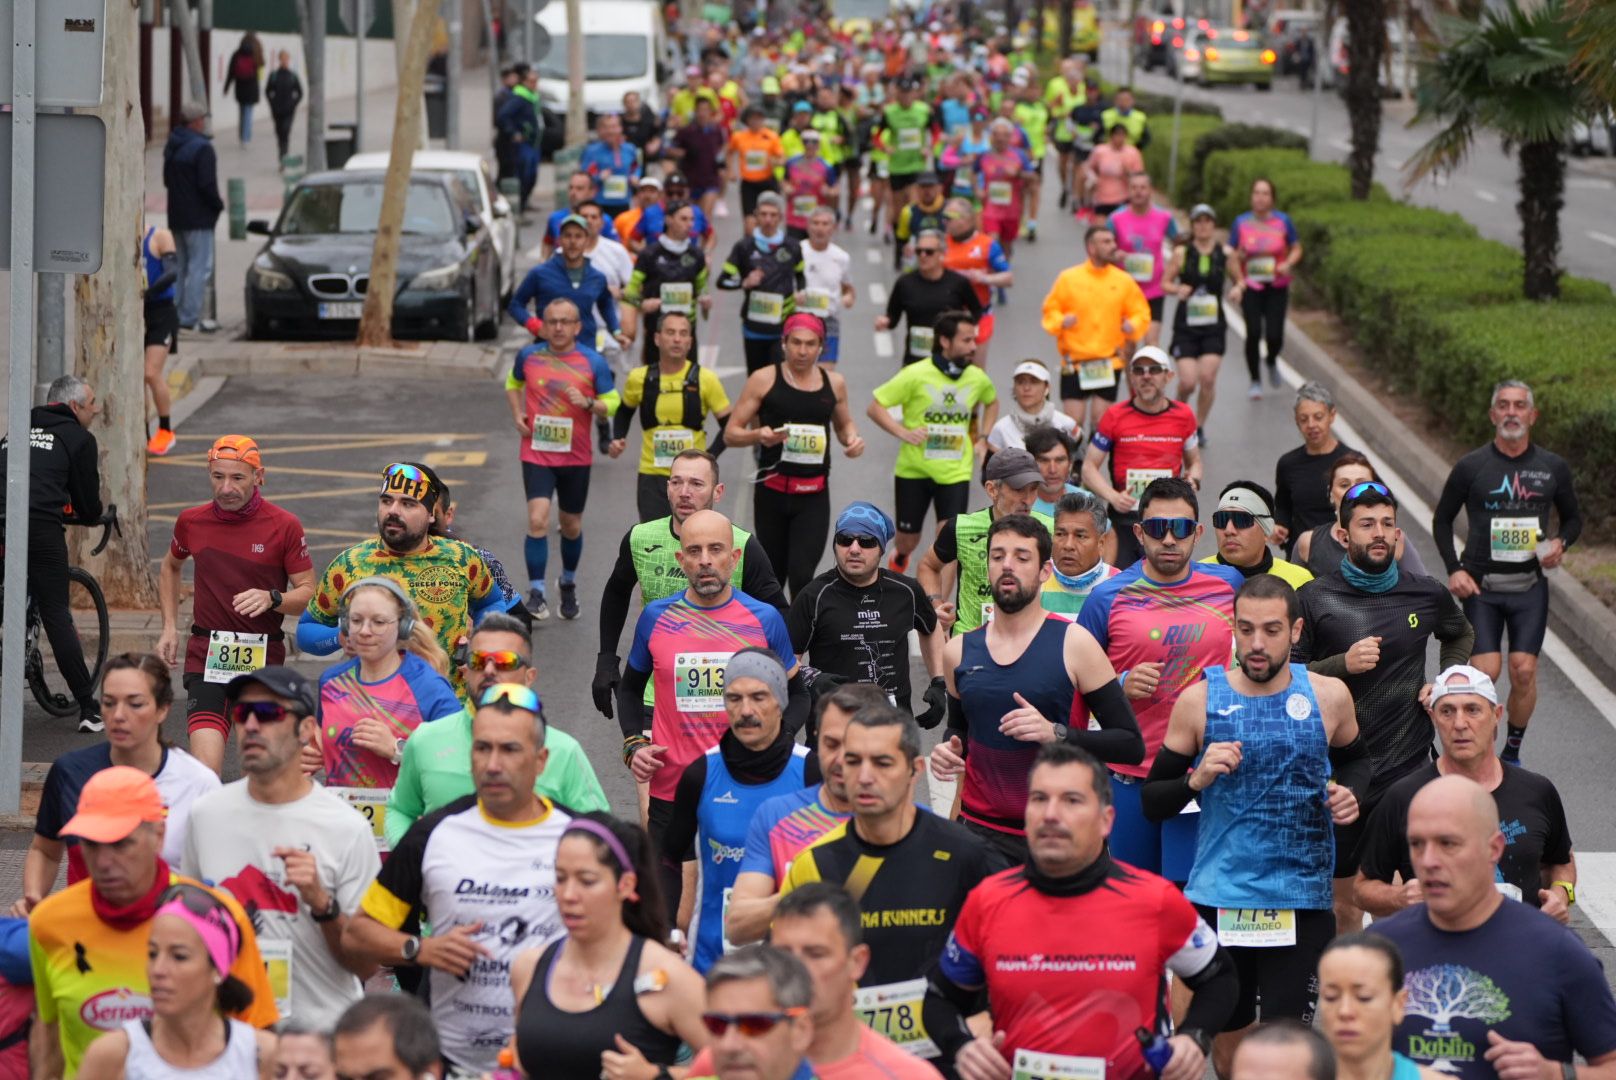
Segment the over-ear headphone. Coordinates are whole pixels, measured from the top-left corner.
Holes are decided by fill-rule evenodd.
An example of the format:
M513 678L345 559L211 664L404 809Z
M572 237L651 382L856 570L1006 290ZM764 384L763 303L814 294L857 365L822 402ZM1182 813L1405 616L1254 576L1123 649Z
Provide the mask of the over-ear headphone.
M417 608L413 600L398 582L391 578L383 576L371 576L353 582L344 591L341 598L338 617L338 629L345 635L349 633L349 610L354 592L365 587L377 587L389 592L399 601L402 610L398 625L398 638L401 643L407 641L413 632L418 618Z

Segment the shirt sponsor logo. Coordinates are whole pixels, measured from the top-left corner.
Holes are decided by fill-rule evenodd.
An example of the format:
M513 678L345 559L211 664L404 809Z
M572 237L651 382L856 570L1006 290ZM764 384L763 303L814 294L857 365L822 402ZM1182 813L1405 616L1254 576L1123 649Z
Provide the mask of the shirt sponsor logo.
M455 896L471 896L503 903L513 903L535 896L534 888L525 886L512 886L480 882L470 878L462 878L455 887L454 892Z
M708 843L710 847L713 864L721 866L726 862L732 861L738 863L744 858L745 852L743 847L732 846L723 844L716 840L709 838Z
M866 910L861 913L861 922L864 929L869 929L942 927L947 924L949 911L945 908L899 908L880 910Z
M1138 967L1137 957L1125 954L1059 954L1001 955L995 959L995 970L1008 973L1076 972L1087 973L1112 972L1135 972Z
M732 790L728 790L722 795L713 798L712 802L718 804L738 804L738 800L734 795Z
M1510 998L1493 980L1466 966L1457 964L1437 964L1410 973L1406 983L1408 994L1407 1013L1432 1021L1424 1032L1408 1035L1407 1055L1418 1061L1426 1062L1443 1071L1457 1072L1460 1063L1476 1060L1477 1045L1458 1034L1452 1026L1454 1021L1463 1019L1493 1026L1511 1017Z
M152 1003L149 997L125 987L103 991L86 1000L80 1009L80 1018L86 1025L101 1031L111 1031L117 1029L130 1020L145 1021L153 1015Z

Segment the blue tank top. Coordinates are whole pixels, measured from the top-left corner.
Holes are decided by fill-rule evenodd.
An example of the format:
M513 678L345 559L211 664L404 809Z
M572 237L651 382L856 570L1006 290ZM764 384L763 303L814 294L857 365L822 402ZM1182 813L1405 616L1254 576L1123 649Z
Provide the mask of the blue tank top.
M749 825L757 808L772 797L803 789L807 746L794 745L791 758L779 776L765 784L745 784L735 779L728 770L717 745L706 752L706 778L701 791L697 814L698 827L696 860L698 865L697 904L690 935L695 947L692 964L702 974L730 947L723 929L730 893L741 868Z
M1051 722L1070 723L1074 688L1064 663L1064 641L1071 622L1050 614L1020 657L1003 667L992 658L986 643L987 626L963 634L961 659L954 676L967 724L968 751L961 794L961 816L978 824L1019 835L1024 832L1029 772L1040 744L1009 738L998 730L1004 715L1021 707L1014 698L1017 692Z
M150 227L147 232L142 244L146 280L148 284L159 279L164 272L161 258L152 254L151 243L156 227ZM171 282L157 293L146 293L145 303L153 303L173 300L175 296L175 283Z
M1390 1080L1420 1080L1420 1073L1418 1064L1411 1059L1394 1051L1394 1068Z
M1235 741L1242 743L1242 763L1233 773L1219 777L1200 794L1201 810L1195 863L1183 893L1194 902L1210 907L1330 910L1335 838L1326 799L1326 782L1330 774L1328 743L1319 707L1304 665L1292 663L1290 688L1280 693L1249 697L1235 692L1222 669L1207 668L1206 744Z

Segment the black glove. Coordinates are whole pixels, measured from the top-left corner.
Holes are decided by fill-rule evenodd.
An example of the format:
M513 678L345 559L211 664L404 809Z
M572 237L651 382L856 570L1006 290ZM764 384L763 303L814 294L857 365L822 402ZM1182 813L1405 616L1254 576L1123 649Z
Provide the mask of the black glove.
M616 688L620 680L619 659L615 654L602 653L597 656L597 667L591 687L591 691L595 707L608 719L614 718L613 703Z
M921 728L928 730L937 726L947 715L947 701L946 678L940 675L933 677L924 693L923 698L927 705L926 711L915 719Z

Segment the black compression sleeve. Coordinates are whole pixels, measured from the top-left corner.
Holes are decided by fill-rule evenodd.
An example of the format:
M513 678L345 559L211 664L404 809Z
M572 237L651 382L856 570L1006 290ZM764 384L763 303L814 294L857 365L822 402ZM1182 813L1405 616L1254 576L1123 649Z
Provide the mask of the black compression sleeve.
M617 688L617 713L621 731L625 739L642 734L647 726L643 698L645 686L650 681L650 674L625 665L622 676Z
M1084 703L1100 724L1101 731L1092 731L1080 725L1070 725L1067 741L1088 751L1104 763L1135 765L1143 762L1146 748L1135 713L1118 680L1114 678L1094 691L1083 691Z
M743 562L742 591L753 598L773 606L784 614L789 608L789 602L765 551L756 536L751 535L743 548Z
M940 1063L952 1065L954 1057L973 1037L963 1018L980 1010L976 1007L981 993L960 987L950 979L934 964L928 980L928 986L922 1005L923 1026L941 1051Z
M799 670L788 682L788 701L782 716L782 725L784 729L793 740L808 720L812 704L812 696Z
M614 440L625 439L631 428L637 409L625 406L618 409L612 421L612 435Z
M1561 460L1552 471L1556 481L1555 504L1560 520L1559 537L1567 549L1577 541L1583 526L1583 521L1578 500L1573 485L1573 478L1568 464Z
M715 457L722 454L726 448L725 435L728 413L714 417L718 424L717 434L709 441L707 449Z
M1197 974L1183 978L1184 984L1194 995L1179 1028L1197 1030L1212 1035L1222 1031L1238 1003L1240 987L1237 971L1233 960L1225 949L1219 945L1212 961Z
M1464 507L1468 488L1474 477L1461 463L1450 474L1445 483L1434 511L1432 522L1432 537L1440 559L1450 575L1462 567L1456 548L1453 527L1457 514Z
M947 702L947 734L952 735L958 735L961 739L963 745L968 747L967 733L968 729L961 699L949 694Z
M1150 772L1141 788L1141 807L1147 819L1156 822L1164 822L1177 814L1195 797L1188 781L1189 770L1193 764L1193 758L1163 746L1158 752Z
M1331 746L1328 751L1333 778L1336 783L1351 790L1358 799L1362 801L1373 775L1374 762L1360 732L1348 745L1340 747Z
M668 911L677 913L682 895L683 857L695 840L698 828L697 811L706 776L707 763L704 755L689 764L682 775L676 790L669 822L660 840L659 880L663 887Z
M628 615L634 586L637 582L630 550L630 532L624 532L617 558L600 598L599 635L599 652L617 656L619 641Z

